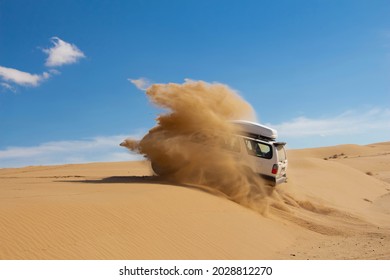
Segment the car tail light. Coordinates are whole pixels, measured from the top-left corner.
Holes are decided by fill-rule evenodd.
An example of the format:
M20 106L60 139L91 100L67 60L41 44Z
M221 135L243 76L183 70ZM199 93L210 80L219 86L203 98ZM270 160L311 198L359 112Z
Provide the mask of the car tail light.
M272 174L277 174L279 166L277 165L279 164L274 164L272 168Z

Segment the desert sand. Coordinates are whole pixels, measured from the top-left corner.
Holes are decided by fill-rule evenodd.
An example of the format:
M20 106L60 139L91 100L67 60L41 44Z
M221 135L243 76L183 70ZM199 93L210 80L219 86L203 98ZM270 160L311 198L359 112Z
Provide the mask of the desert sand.
M363 146L348 145L288 151L289 166L287 183L277 186L269 200L268 210L262 214L238 204L205 187L171 183L153 175L147 161L135 162L99 163L0 169L0 259L225 259L390 259L390 142Z

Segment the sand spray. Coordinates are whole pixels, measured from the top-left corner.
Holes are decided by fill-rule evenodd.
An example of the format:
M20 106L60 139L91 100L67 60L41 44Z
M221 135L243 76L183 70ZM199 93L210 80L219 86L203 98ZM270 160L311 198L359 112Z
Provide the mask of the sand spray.
M126 139L121 145L126 147L132 151L145 155L167 180L179 183L190 184L212 188L222 193L233 201L261 212L265 212L268 206L267 199L272 191L272 187L268 186L259 176L239 163L232 154L221 147L221 136L236 134L235 127L228 121L238 119L256 121L256 116L252 106L228 86L218 83L210 83L199 81L186 80L183 84L170 83L166 84L155 84L146 89L146 95L155 106L164 109L164 113L157 117L157 125L153 128L140 140Z

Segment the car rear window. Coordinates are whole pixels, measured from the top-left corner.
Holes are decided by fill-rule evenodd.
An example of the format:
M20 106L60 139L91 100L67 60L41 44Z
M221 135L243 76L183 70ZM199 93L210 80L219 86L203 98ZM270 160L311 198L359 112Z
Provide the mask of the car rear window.
M279 145L275 147L277 148L276 149L278 154L279 161L285 161L286 159L286 155L284 147L284 145Z

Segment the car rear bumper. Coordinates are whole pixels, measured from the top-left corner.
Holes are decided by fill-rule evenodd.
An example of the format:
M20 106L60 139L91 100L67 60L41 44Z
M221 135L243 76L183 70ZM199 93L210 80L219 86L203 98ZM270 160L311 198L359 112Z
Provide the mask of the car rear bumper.
M259 173L260 177L261 177L267 181L271 186L276 186L283 183L287 181L287 177L286 176L276 177L269 176L260 174Z

